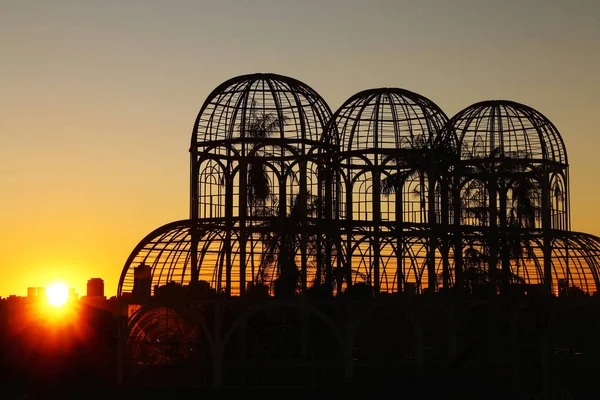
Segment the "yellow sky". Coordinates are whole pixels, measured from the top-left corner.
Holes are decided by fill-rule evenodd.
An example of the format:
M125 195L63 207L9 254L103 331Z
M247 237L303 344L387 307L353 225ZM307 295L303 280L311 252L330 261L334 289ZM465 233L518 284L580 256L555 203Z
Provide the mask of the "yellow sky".
M132 249L146 234L162 224L188 216L188 149L192 125L202 102L215 86L233 76L253 72L273 72L296 77L316 89L334 109L358 90L380 86L402 87L428 96L450 115L479 100L505 97L537 108L555 123L566 141L571 169L572 228L600 236L600 214L597 209L600 193L595 179L600 169L598 115L600 107L600 8L595 0L569 1L540 0L522 1L337 1L329 0L283 1L237 0L215 1L28 1L8 0L0 4L0 130L3 144L0 148L0 244L0 296L25 293L27 286L41 286L60 277L84 294L87 278L105 278L107 295L114 295L121 268Z

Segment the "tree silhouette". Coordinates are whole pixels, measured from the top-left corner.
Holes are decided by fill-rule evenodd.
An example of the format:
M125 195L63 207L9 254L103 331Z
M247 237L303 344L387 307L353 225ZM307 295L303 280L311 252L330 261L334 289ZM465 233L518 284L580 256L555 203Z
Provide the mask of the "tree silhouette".
M508 192L511 192L510 201L506 208L506 212L501 215L506 219L506 228L500 244L503 267L502 272L502 284L505 288L510 284L515 282L510 266L511 260L515 260L517 278L519 274L519 268L523 258L530 259L535 256L531 245L531 230L535 228L536 219L541 209L541 184L544 172L541 167L521 163L512 165L508 162L504 162L504 168L509 168L509 173L505 180L504 202L508 197ZM516 280L520 283L522 279Z
M511 270L511 260L515 260L518 269L524 254L523 248L530 248L530 238L529 230L535 227L535 221L541 206L540 201L542 169L527 162L526 156L517 152L506 152L501 148L494 148L488 157L476 157L471 165L463 166L463 171L468 180L463 187L461 198L464 202L463 208L467 215L479 220L481 225L489 227L489 233L481 255L488 264L489 283L497 287L498 283L505 291L511 283L522 281ZM497 276L497 259L501 260L501 275ZM527 257L532 257L531 251L527 251Z
M410 148L400 149L384 158L384 165L389 162L395 164L397 168L395 172L389 175L381 181L381 189L384 196L393 193L402 194L405 183L410 179L416 177L419 183L414 193L419 199L422 216L426 211L430 232L427 255L428 285L429 290L435 290L437 283L437 276L435 270L435 251L439 244L442 251L443 263L444 286L448 288L449 282L449 239L446 235L448 228L448 214L444 211L441 219L442 225L441 230L438 224L436 211L436 197L442 198L442 210L447 209L450 203L449 196L451 184L451 176L450 172L456 160L455 148L445 141L421 135L409 139ZM397 234L400 235L403 221L402 208L402 197L397 198L396 219ZM397 249L402 249L400 242ZM398 276L400 286L401 277Z
M272 216L265 214L269 201L274 200L271 190L271 184L264 153L262 149L263 141L269 138L283 127L287 119L284 115L278 115L261 111L254 99L250 105L244 129L246 137L253 139L252 145L247 153L248 159L246 170L246 178L247 204L250 216L255 217ZM254 256L255 246L253 232L253 226L254 222L251 220L249 225L250 229L250 260L251 274L254 278L255 274Z
M281 129L284 125L287 119L285 116L262 112L257 111L256 102L253 100L249 110L245 129L245 133L248 138L257 139L248 152L247 186L249 203L251 207L263 205L272 197L270 182L265 163L264 156L261 150L262 144L261 139L266 139Z
M271 217L266 220L261 227L261 240L265 249L256 281L260 283L264 283L273 277L278 276L273 282L275 296L291 296L296 292L300 276L300 272L296 263L296 255L300 250L302 243L302 232L306 232L305 216L318 216L322 211L322 202L308 191L306 194L300 193L293 197L290 203L289 212L283 215L278 215L268 208L261 209L262 215ZM326 285L332 287L334 278L331 272L319 265L313 265L317 271L313 285L319 286L322 281ZM316 252L320 250L317 245L317 234L310 234L307 241L307 254L317 260L324 257L316 257Z

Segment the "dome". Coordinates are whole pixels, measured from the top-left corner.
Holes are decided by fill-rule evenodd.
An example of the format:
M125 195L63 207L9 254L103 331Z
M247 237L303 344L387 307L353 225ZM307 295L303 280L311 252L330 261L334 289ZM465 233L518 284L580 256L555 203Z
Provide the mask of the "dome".
M556 127L543 115L531 107L511 101L503 100L491 100L477 103L470 106L457 113L450 121L448 125L456 134L461 150L461 158L465 160L487 157L495 151L514 158L536 161L549 161L567 165L567 155L564 143Z
M336 129L341 139L341 152L411 148L420 141L431 142L441 130L447 121L447 117L441 109L430 100L418 94L403 89L393 88L381 88L362 91L349 98L334 114L334 125L331 129Z
M298 141L308 141L319 142L325 127L331 117L331 110L321 96L307 85L295 79L275 74L259 73L235 77L221 84L206 99L198 115L194 126L192 138L192 147L208 142L260 137L249 132L263 130L260 139L264 139L266 130L268 138L279 139L286 139L291 142Z
M566 284L568 288L577 288L587 293L593 293L598 291L600 280L600 238L590 234L578 232L563 232L556 232L551 245L551 254L553 277L555 284L556 291L559 292ZM540 259L543 258L543 249L538 250ZM541 240L538 246L543 247Z
M192 220L178 220L159 227L142 239L129 256L122 271L116 295L121 296L126 294L135 295L136 279L145 273L147 281L145 295L150 295L149 290L171 285L188 286L192 280L191 268L192 264ZM226 231L222 225L210 223L198 223L198 278L215 291L220 291L226 286L227 274L225 266L226 253L229 251L233 259L230 270L232 278L232 293L237 296L241 290L239 286L241 273L239 260L240 248L239 231L233 231L230 249L226 245ZM259 234L253 234L249 239L252 245L247 248L247 266L245 270L245 281L271 285L278 276L277 266L278 244L273 244ZM312 267L315 256L310 254L307 261L310 266L307 271L309 281L314 281L316 270ZM269 245L273 246L271 252L264 247Z
M550 240L550 260L552 275L552 290L555 295L559 295L567 288L571 291L579 290L590 294L598 291L600 267L600 238L586 233L563 231L554 231ZM522 250L518 256L510 260L510 269L515 281L527 284L543 284L545 280L543 268L544 262L544 231L539 230L522 234L520 246ZM472 248L470 244L465 251L463 261L464 265L468 267L470 263L467 255Z
M126 293L134 294L135 282L142 265L146 270L146 277L150 279L150 286L146 290L171 284L184 286L189 285L192 279L191 275L192 237L192 220L179 220L164 225L156 229L141 240L131 253L126 262L119 281L117 292L119 297ZM198 255L199 271L199 279L209 283L213 289L220 289L223 272L222 256L224 245L224 231L215 224L198 225L199 242L198 246L200 250Z
M121 296L125 293L133 293L135 277L135 268L143 265L150 267L151 283L151 288L157 285L162 286L170 282L174 282L181 285L189 284L191 277L190 269L191 245L191 224L189 220L180 220L161 226L146 236L134 249L127 260L124 267L118 284L117 295Z

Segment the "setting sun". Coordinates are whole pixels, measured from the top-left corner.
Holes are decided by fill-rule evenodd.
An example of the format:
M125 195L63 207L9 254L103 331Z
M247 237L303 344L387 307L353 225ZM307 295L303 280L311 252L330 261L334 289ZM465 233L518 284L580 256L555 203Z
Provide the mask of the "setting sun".
M50 305L57 307L62 307L66 303L68 299L69 293L68 287L63 283L53 283L47 287L46 292L47 300Z

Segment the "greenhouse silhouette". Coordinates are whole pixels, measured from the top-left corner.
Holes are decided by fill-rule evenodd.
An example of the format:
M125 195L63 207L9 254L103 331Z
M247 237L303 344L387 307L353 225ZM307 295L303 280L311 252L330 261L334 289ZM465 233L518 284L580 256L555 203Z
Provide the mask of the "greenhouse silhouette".
M513 101L485 101L467 107L450 119L429 99L404 89L386 88L367 90L350 97L333 115L324 100L310 87L292 78L271 74L238 76L220 85L208 97L195 120L191 144L190 219L165 225L143 239L126 262L118 287L118 295L133 292L134 268L143 263L151 268L152 287L173 282L183 285L205 280L216 291L238 296L260 284L273 294L277 286L302 295L315 286L330 285L337 294L357 282L368 284L375 293L415 292L487 284L495 291L514 283L542 284L557 295L560 288L578 288L590 294L597 290L600 242L595 236L570 231L568 161L564 143L556 127L538 111Z
M566 148L557 128L542 114L529 106L506 100L490 100L470 105L449 119L435 103L423 96L400 88L369 89L353 95L334 112L317 92L298 80L274 74L250 74L229 79L208 95L194 123L190 149L190 218L161 226L140 241L126 261L118 286L118 295L130 304L125 355L141 364L211 365L206 379L219 387L227 378L222 366L228 359L225 342L237 338L236 327L244 326L244 343L250 338L255 315L242 305L274 299L271 319L293 326L308 326L300 313L290 320L282 310L298 301L316 323L308 324L324 339L309 347L319 358L348 379L350 354L336 320L300 299L419 297L449 294L482 298L516 292L564 297L595 293L599 284L600 238L570 230L569 169ZM218 346L210 332L216 321L231 321L225 341ZM191 352L192 343L209 340L203 351ZM233 308L246 317L227 319ZM252 356L250 347L243 351L245 364ZM287 347L268 353L286 355ZM167 339L177 343L165 351Z

